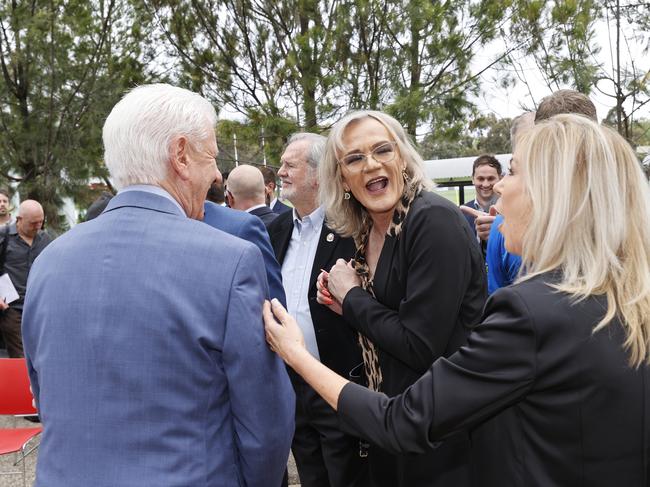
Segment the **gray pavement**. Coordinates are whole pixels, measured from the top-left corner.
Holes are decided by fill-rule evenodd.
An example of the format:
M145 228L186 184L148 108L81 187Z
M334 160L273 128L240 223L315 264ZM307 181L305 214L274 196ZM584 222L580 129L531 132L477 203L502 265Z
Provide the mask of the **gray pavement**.
M0 428L5 428L26 427L24 428L34 427L34 423L29 422L20 418L16 418L4 416L0 416ZM36 459L39 451L37 450L28 456L26 461L27 485L31 487L33 485ZM0 475L0 487L22 487L22 475ZM16 467L12 466L18 457L11 455L0 456L0 472L5 472L9 470L16 470L21 469L21 466ZM294 461L290 455L288 467L289 471L289 481L290 487L299 487L299 481ZM39 437L30 442L30 446L39 442Z

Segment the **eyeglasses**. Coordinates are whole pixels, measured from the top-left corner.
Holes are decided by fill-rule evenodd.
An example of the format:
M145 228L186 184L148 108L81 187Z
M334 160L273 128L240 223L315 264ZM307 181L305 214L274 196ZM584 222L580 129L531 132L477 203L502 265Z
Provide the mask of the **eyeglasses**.
M351 172L360 172L369 155L378 163L385 164L394 160L396 155L396 142L392 141L383 143L376 147L369 153L355 153L349 154L338 160L337 162Z

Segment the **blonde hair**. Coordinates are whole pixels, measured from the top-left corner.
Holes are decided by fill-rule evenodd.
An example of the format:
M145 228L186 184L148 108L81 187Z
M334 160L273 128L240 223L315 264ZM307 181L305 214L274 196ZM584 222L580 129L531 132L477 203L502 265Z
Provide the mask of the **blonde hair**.
M321 204L325 207L328 226L342 236L357 238L363 227L362 223L367 216L365 208L353 198L346 200L344 196L345 192L338 162L339 155L345 148L342 141L346 128L351 124L356 123L363 118L368 117L377 121L386 128L389 135L396 143L401 158L406 164L406 171L412 188L419 190L433 188L433 183L425 177L423 161L401 125L392 117L382 112L367 110L349 112L333 126L328 136L324 155L319 167L319 192Z
M526 274L520 281L557 269L561 270L561 281L554 287L580 300L592 295L605 295L607 300L607 310L603 318L594 328L594 332L603 329L615 318L619 318L626 332L625 348L629 351L631 365L637 366L650 361L650 213L649 189L633 150L619 134L582 116L565 114L556 116L537 125L522 137L517 152L521 173L531 204L530 219L522 244L522 261Z

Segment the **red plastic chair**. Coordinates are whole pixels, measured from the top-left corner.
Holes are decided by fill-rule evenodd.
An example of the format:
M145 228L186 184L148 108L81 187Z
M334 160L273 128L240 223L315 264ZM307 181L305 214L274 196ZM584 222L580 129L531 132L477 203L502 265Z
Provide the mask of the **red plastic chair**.
M37 412L32 403L33 398L29 386L30 386L25 359L18 359L0 358L0 415L35 415ZM29 428L0 429L0 455L5 455L13 453L20 453L22 458L13 465L17 465L22 460L22 471L0 472L0 475L14 475L22 473L24 487L26 483L25 458L25 448L30 440L41 433L42 427Z

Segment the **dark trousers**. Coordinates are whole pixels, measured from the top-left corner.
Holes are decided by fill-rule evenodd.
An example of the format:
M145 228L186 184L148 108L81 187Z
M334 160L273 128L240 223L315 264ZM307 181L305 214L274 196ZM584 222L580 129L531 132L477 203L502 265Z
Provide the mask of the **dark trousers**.
M360 455L359 439L340 432L336 412L306 383L292 374L292 380L296 394L296 409L295 432L292 444L292 450L296 463L302 487L364 487L369 486L367 460Z
M10 307L5 310L0 312L0 332L2 335L10 358L19 358L24 357L22 338L21 330L22 310L16 309Z

